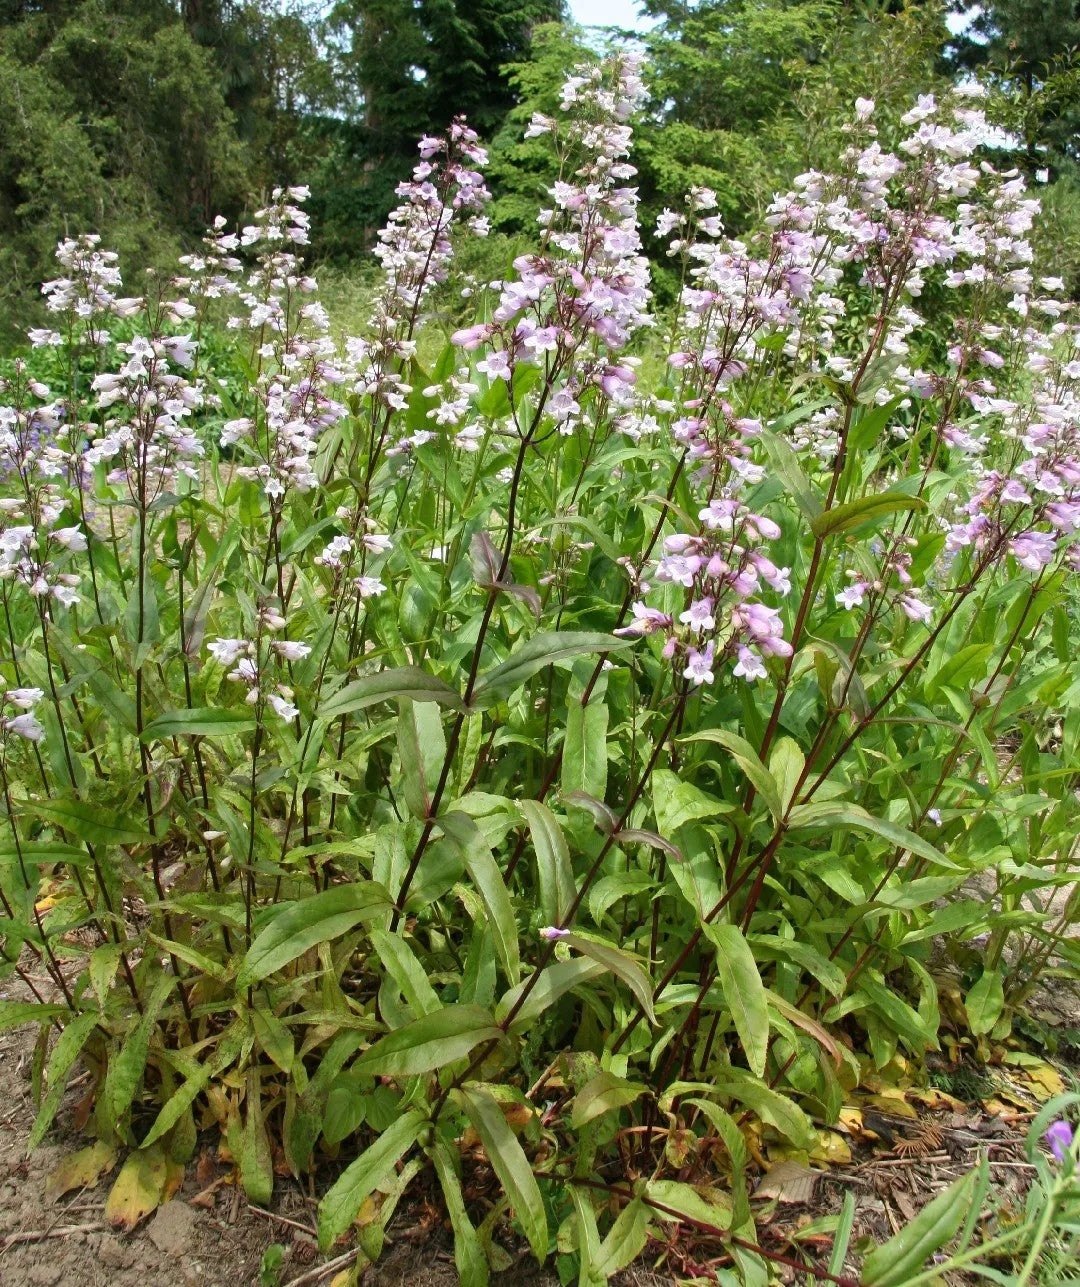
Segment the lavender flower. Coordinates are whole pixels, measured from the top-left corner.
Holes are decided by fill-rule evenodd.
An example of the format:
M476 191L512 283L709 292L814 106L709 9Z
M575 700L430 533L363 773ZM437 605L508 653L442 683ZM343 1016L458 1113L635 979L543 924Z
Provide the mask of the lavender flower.
M1064 1163L1067 1154L1073 1146L1074 1134L1072 1126L1062 1118L1051 1124L1045 1133L1043 1138L1047 1142L1052 1154L1058 1163Z

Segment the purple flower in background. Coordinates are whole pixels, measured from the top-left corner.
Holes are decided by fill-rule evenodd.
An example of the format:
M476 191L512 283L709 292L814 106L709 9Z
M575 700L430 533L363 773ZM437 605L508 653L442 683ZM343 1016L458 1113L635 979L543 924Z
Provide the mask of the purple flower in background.
M1067 1152L1071 1149L1073 1142L1073 1127L1063 1119L1059 1119L1051 1124L1045 1133L1044 1138L1057 1162L1063 1163Z
M540 936L549 941L554 941L569 937L570 931L552 926L540 928L539 932Z

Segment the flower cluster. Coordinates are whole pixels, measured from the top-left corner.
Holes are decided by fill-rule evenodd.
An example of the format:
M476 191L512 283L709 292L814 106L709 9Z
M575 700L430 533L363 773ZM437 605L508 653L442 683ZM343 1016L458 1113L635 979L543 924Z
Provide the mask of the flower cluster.
M294 719L300 711L293 703L293 689L277 676L287 664L304 660L313 651L307 643L270 637L286 627L286 620L276 608L265 605L258 612L257 621L258 639L218 638L207 644L208 653L221 665L232 668L226 677L247 687L245 702L260 709L268 705L278 717L287 721Z
M32 687L23 687L5 690L0 694L0 733L6 734L10 733L35 743L41 742L45 736L44 728L33 712L34 708L44 695L40 688Z
M549 393L541 409L560 434L570 435L578 429L593 430L609 409L632 409L636 360L614 357L636 331L650 323L648 270L637 227L637 192L628 184L636 172L626 159L632 134L628 120L644 98L637 60L626 55L603 68L582 69L568 81L562 102L568 121L535 116L529 134L551 134L562 153L579 158L572 180L560 180L549 191L553 204L538 216L544 235L540 252L517 257L514 278L489 286L497 298L491 321L456 331L452 342L466 351L483 351L474 368L489 386L499 380L512 387L520 369L541 367ZM590 389L600 394L592 425L585 407ZM475 435L457 433L458 445L470 450ZM530 432L515 419L514 433Z

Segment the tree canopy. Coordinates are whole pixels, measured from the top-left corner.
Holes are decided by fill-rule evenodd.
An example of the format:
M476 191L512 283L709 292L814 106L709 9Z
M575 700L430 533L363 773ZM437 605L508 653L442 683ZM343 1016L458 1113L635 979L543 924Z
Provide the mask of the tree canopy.
M295 0L0 0L0 306L9 320L22 317L60 236L94 228L133 261L147 266L166 261L218 212L231 217L256 207L275 183L305 183L311 187L315 258L355 261L367 253L416 157L416 141L464 114L492 150L493 224L510 237L525 230L553 173L547 153L523 135L533 112L557 112L558 83L574 64L595 53L596 38L569 23L564 0L338 0L331 7ZM953 11L969 11L961 35L949 37L943 5L907 0L642 0L656 25L640 39L648 58L650 107L634 148L642 206L651 220L696 185L714 189L724 223L736 232L760 217L762 197L808 166L828 164L845 144L839 125L856 96L874 97L883 129L934 84L976 74L992 88L994 108L1030 178L1049 171L1066 241L1076 226L1080 84L1071 51L1080 44L1080 5L1074 0L999 0L973 7L957 0Z

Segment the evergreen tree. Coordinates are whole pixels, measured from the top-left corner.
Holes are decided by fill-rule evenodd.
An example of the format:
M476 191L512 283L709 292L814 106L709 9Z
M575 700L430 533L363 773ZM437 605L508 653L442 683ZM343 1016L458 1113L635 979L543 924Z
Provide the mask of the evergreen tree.
M538 23L563 17L563 0L338 0L327 23L336 47L334 54L338 92L336 111L319 123L329 145L322 176L313 180L318 205L340 233L331 235L333 249L356 251L373 236L394 203L394 187L412 168L417 140L422 134L442 133L456 115L464 114L485 138L493 137L515 100L507 66L528 58L532 33Z
M1080 60L1080 0L986 0L978 5L956 0L952 8L966 18L965 30L954 40L953 57L960 68L985 70L1007 95L1001 109L1006 124L1022 140L1025 163L1029 173L1045 168L1056 171L1080 161Z

